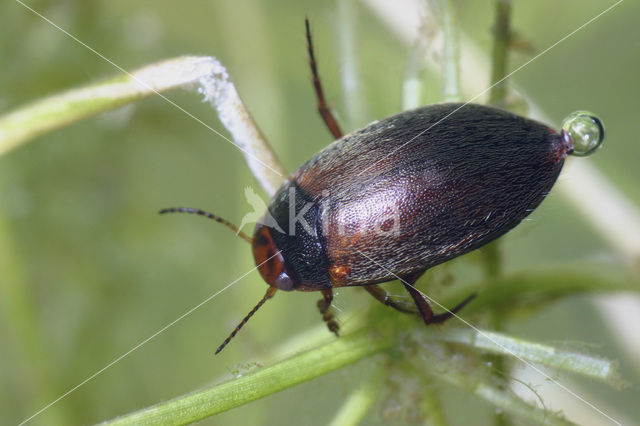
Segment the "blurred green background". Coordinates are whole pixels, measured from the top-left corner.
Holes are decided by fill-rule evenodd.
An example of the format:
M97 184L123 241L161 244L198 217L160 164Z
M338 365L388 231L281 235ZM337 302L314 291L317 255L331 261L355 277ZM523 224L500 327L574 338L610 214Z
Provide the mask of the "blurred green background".
M0 310L0 424L17 424L254 266L249 247L225 228L195 217L159 217L156 210L171 206L201 207L237 223L251 208L243 199L246 185L258 189L239 150L157 96L50 133L0 158ZM182 54L214 55L226 66L243 99L287 168L291 171L332 140L315 111L315 99L309 79L303 24L304 16L311 18L321 74L329 102L344 116L344 100L341 95L337 5L335 1L173 1L134 2L120 1L30 1L29 5L126 70ZM265 286L256 271L35 418L30 424L87 424L105 420L227 378L249 361L269 361L269 354L283 342L319 323L315 294L280 294L266 305L223 353L214 358L213 350L264 293ZM608 132L605 147L591 160L629 197L640 205L640 149L636 131L640 62L640 3L628 0L518 72L512 80L557 123L575 109L588 109L602 117ZM0 4L0 113L50 94L119 73L116 69L19 4L10 0ZM617 262L612 250L558 193L552 193L538 210L503 242L506 271L557 265ZM361 376L382 365L367 361L205 421L209 424L326 424ZM362 124L400 111L402 82L409 50L363 3L354 4L361 90L368 111ZM627 358L587 297L573 297L507 326L510 333L541 341L585 342L593 351L619 360L625 380L638 384L640 360ZM513 28L539 53L613 3L613 1L514 1ZM638 387L619 391L577 379L574 386L598 407L638 422ZM487 52L491 51L492 1L455 1L460 28ZM491 410L468 395L443 386L444 394L453 410L451 424L488 423ZM194 93L174 90L166 96L226 135L213 110ZM340 291L335 303L343 312L364 309L370 301L363 291ZM366 423L406 423L404 415L385 416L385 402L381 400L367 417ZM533 54L513 53L510 69L530 59ZM436 100L439 87L431 87L428 95ZM607 424L593 412L593 424Z

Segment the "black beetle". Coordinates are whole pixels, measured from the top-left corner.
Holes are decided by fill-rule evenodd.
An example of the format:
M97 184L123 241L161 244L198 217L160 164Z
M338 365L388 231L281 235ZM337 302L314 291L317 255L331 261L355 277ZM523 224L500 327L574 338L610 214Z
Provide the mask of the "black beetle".
M604 131L599 119L585 112L576 113L567 120L560 133L542 124L493 107L474 104L436 104L401 113L373 123L344 137L325 103L317 71L307 21L307 34L311 69L318 99L318 108L329 129L338 140L322 150L292 174L270 201L265 218L256 226L253 238L249 238L224 219L198 209L182 208L165 209L160 213L181 212L201 214L229 226L252 244L255 263L269 288L263 298L218 348L218 354L249 319L276 290L322 291L323 297L317 304L330 330L337 334L338 326L329 310L333 287L361 286L383 303L405 312L411 311L394 302L377 284L400 278L426 324L443 322L472 299L472 295L449 311L435 316L427 301L413 285L427 269L487 244L516 226L540 204L555 182L568 154L587 155L601 145Z

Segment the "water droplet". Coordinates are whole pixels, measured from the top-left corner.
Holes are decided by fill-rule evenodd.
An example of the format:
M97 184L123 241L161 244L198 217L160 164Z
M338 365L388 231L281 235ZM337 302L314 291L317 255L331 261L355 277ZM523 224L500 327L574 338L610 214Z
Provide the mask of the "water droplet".
M563 120L562 127L562 134L569 147L569 153L576 156L587 156L592 154L603 144L605 133L603 124L594 114L587 111L576 111Z

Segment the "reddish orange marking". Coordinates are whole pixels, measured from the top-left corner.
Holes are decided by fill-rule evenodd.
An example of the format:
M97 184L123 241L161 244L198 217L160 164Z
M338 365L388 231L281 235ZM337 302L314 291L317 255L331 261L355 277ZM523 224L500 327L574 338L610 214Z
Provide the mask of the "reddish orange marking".
M255 262L262 277L269 285L273 286L278 275L284 271L284 261L283 256L279 253L268 228L258 225L253 238L253 253Z
M331 279L334 286L340 286L344 284L345 280L350 272L350 267L345 265L332 265L329 269L329 274Z

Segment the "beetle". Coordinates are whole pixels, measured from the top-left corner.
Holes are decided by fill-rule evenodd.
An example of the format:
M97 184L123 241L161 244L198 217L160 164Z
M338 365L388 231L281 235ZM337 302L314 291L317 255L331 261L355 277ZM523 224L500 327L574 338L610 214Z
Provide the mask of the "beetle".
M335 140L294 172L276 192L250 238L225 219L199 209L185 208L163 209L160 213L195 213L211 218L229 227L251 244L256 266L269 287L265 295L217 349L218 354L262 305L278 291L320 291L323 297L317 305L330 331L338 335L339 327L330 309L334 288L360 286L381 302L403 312L418 312L426 325L446 321L476 296L471 295L447 312L434 314L427 300L413 285L428 269L487 244L514 228L541 203L555 182L568 154L587 155L602 144L605 129L596 117L586 112L573 113L559 132L543 124L490 106L450 103L431 105L399 113L344 136L325 101L316 65L308 19L306 32L312 79L318 101L318 110ZM399 278L415 303L415 311L395 302L378 284Z

